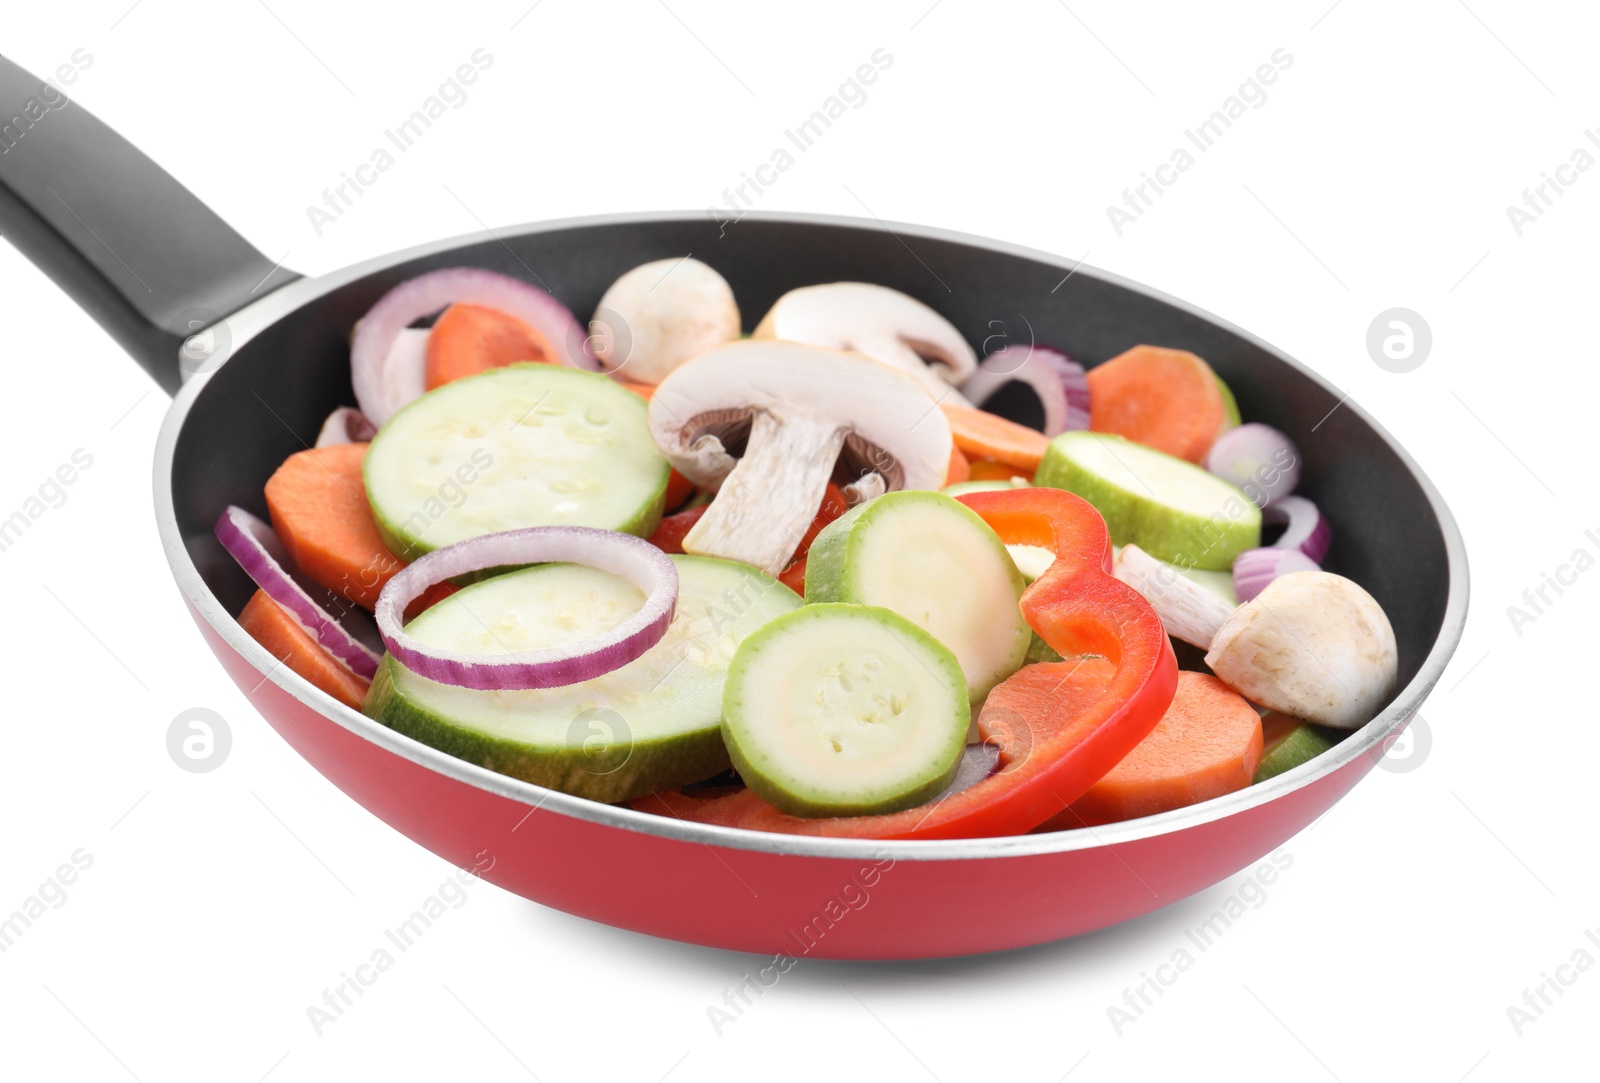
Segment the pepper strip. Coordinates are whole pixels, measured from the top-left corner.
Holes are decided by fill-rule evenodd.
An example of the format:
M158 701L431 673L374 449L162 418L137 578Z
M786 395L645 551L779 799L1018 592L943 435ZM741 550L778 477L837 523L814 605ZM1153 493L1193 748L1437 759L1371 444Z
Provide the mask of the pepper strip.
M793 834L884 839L941 839L1019 834L1038 826L1082 795L1153 730L1173 700L1178 673L1171 643L1157 615L1135 590L1110 576L1112 548L1105 522L1091 504L1064 490L1032 488L966 494L960 498L1008 544L1042 545L1057 554L1049 569L1022 593L1020 605L1026 621L1066 661L1028 665L991 690L977 722L983 739L998 746L998 770L972 786L919 807L887 815L810 819L783 814L748 790L703 800L673 790L636 800L631 807L695 822Z

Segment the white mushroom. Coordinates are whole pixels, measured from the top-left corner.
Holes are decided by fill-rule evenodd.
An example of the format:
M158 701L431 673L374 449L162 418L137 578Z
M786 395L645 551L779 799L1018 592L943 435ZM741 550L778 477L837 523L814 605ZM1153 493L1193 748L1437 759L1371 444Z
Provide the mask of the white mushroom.
M1119 552L1113 572L1145 595L1173 637L1208 649L1205 660L1217 677L1247 699L1263 707L1324 726L1351 729L1370 721L1391 695L1397 678L1398 651L1392 627L1381 607L1366 591L1350 579L1320 570L1296 572L1276 578L1251 601L1236 608L1180 572L1130 545Z
M718 490L715 498L682 543L686 552L744 561L774 575L788 565L832 478L842 484L856 483L858 493L941 486L953 446L948 423L924 389L908 375L864 356L789 342L748 340L729 343L704 353L679 366L656 388L649 406L649 427L660 450L683 475L698 486Z
M1380 605L1354 581L1323 571L1302 571L1279 577L1229 617L1212 641L1205 660L1219 678L1247 698L1263 706L1321 725L1350 729L1368 723L1389 698L1397 678L1397 646L1392 628Z
M742 322L732 290L720 274L703 262L686 257L645 263L623 274L603 294L589 327L597 357L606 371L641 383L658 383L681 363L706 350L739 337Z
M966 405L967 400L953 389L973 374L978 364L973 350L959 330L930 307L905 294L886 287L866 283L842 282L796 288L780 297L753 332L754 339L779 339L862 353L907 372L918 378L935 398Z

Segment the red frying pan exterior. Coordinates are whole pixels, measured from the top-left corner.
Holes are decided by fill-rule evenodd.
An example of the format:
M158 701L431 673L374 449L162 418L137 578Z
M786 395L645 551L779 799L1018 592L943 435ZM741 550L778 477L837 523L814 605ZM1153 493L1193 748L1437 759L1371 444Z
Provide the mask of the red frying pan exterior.
M877 847L878 856L827 858L733 848L600 825L478 788L405 758L345 728L267 680L196 613L194 618L231 677L278 733L326 778L375 815L441 857L519 895L573 914L655 936L764 955L843 959L902 959L983 953L1037 944L1105 927L1173 903L1264 857L1320 816L1373 766L1373 756L1357 755L1337 770L1251 809L1130 842L1043 853L936 860L909 857L921 843Z

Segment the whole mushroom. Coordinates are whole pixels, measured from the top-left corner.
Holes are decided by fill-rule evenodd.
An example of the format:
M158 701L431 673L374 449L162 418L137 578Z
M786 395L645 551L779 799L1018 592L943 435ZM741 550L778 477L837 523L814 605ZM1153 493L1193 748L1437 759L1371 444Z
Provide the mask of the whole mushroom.
M1391 695L1397 676L1397 645L1389 620L1373 597L1349 579L1320 570L1295 572L1275 579L1254 598L1234 612L1213 637L1205 660L1216 675L1245 697L1261 705L1304 720L1336 728L1354 729L1371 720Z
M741 326L739 309L730 286L717 271L701 261L686 257L655 261L638 266L619 277L603 294L590 325L591 340L603 370L641 383L656 384L686 360L713 347L739 338Z
M956 388L978 368L975 353L959 330L932 308L903 293L877 284L839 282L797 288L781 296L756 327L752 338L784 340L861 353L913 375L938 400L970 405Z
M743 561L775 575L789 563L830 482L855 485L857 494L942 485L953 445L948 422L924 388L911 376L865 356L791 342L751 340L714 347L679 366L656 389L649 404L649 426L660 451L695 485L716 491L716 497L682 542L686 552Z
M1350 579L1321 570L1295 572L1277 577L1248 602L1237 607L1132 544L1121 548L1113 567L1114 575L1138 589L1157 612L1171 636L1206 649L1205 661L1220 680L1257 705L1324 726L1353 729L1371 720L1391 695L1397 678L1397 645L1390 621L1374 598Z

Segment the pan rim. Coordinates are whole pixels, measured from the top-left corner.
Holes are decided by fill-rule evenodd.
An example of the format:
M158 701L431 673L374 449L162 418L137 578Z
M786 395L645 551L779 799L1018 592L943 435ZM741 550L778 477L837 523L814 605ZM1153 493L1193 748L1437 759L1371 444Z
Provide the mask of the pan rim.
M1127 844L1179 832L1249 811L1335 774L1364 755L1374 762L1385 752L1387 739L1422 706L1461 642L1468 608L1469 580L1464 538L1441 494L1405 448L1367 412L1319 374L1261 338L1192 304L1092 265L1014 243L936 227L847 216L768 211L743 216L761 222L881 230L912 237L964 245L1033 260L1139 293L1235 334L1274 356L1342 401L1386 443L1418 482L1438 523L1446 548L1447 600L1440 630L1414 677L1379 714L1336 746L1330 755L1223 797L1146 818L1081 830L991 838L940 840L875 840L789 835L690 822L605 804L517 780L455 758L402 735L330 697L284 667L241 628L210 591L190 557L177 524L171 483L177 439L197 398L216 370L193 376L184 383L162 423L154 460L154 493L159 533L172 574L189 604L229 647L280 689L316 713L392 753L465 784L529 806L599 825L691 844L713 844L735 850L851 861L889 856L896 860L935 861L1044 856ZM322 276L291 282L227 318L233 352L260 332L316 299L351 282L410 260L482 243L483 230L401 249ZM534 222L489 232L494 239L593 226L677 222L704 217L705 211L677 211L604 214Z

